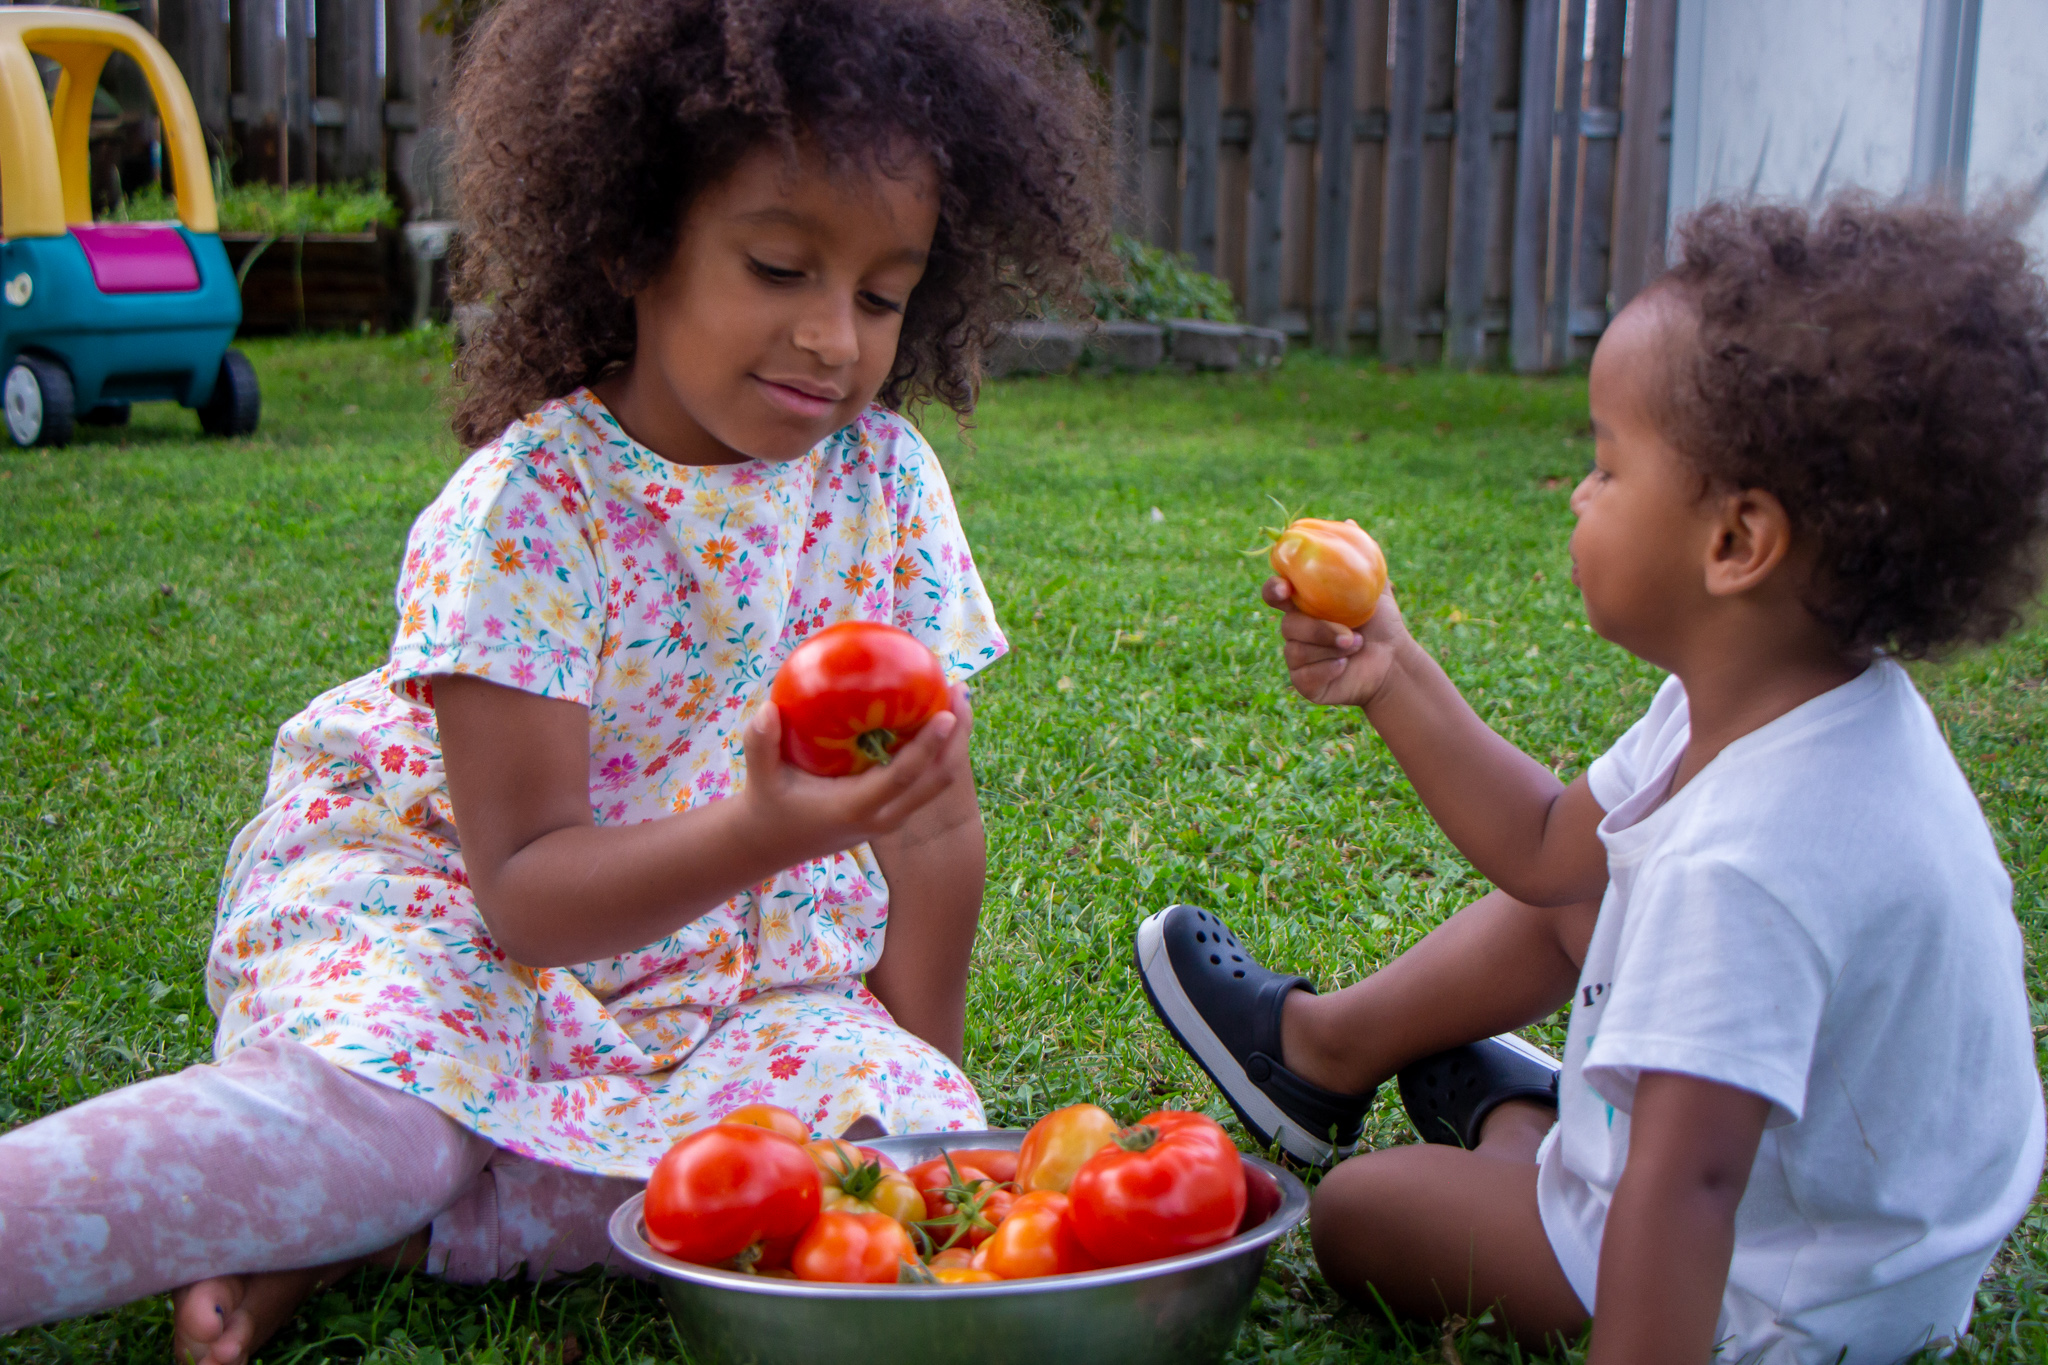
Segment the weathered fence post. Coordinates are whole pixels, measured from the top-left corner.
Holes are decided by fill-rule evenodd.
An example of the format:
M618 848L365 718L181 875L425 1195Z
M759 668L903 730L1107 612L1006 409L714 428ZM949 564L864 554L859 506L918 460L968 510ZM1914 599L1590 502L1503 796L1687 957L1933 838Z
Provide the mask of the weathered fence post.
M1403 366L1415 365L1418 356L1417 279L1419 271L1423 117L1426 92L1425 0L1390 0L1391 59L1386 161L1386 209L1378 310L1379 352L1384 363Z
M1592 59L1586 73L1586 109L1578 116L1584 140L1581 204L1569 298L1566 344L1556 363L1569 362L1581 339L1598 336L1608 321L1615 178L1619 136L1624 125L1621 107L1626 9L1620 0L1597 0L1591 43Z
M1247 319L1258 326L1270 326L1280 307L1283 205L1287 121L1286 78L1291 14L1289 0L1258 0L1252 19L1253 102L1251 128L1247 230Z
M1315 261L1311 318L1312 343L1319 349L1338 355L1348 354L1351 329L1350 281L1355 43L1352 0L1323 0L1321 41L1323 46L1318 123L1318 148L1314 242Z
M1624 72L1622 121L1617 170L1614 244L1610 266L1610 292L1615 310L1625 306L1663 267L1669 187L1674 54L1677 25L1677 0L1633 0L1632 44Z
M1220 92L1221 0L1185 0L1182 51L1183 79L1183 187L1179 245L1204 272L1217 270L1216 250L1218 193L1217 176L1221 128Z
M1567 363L1570 357L1570 312L1575 241L1579 225L1578 200L1582 120L1586 0L1565 0L1560 42L1558 92L1553 120L1555 165L1547 286L1544 367L1555 369Z
M384 78L377 61L384 39L379 27L381 6L378 0L341 0L342 35L343 117L340 147L334 170L342 180L367 181L381 176L384 160Z
M1478 368L1485 360L1485 337L1482 315L1485 293L1487 254L1492 228L1492 169L1494 56L1501 0L1464 0L1458 76L1456 138L1452 190L1451 242L1446 295L1445 362L1466 369Z
M1553 154L1560 0L1525 0L1510 317L1510 352L1513 369L1526 373L1544 368L1543 327L1544 272L1546 268Z
M1114 220L1122 232L1136 234L1145 231L1143 199L1145 163L1149 145L1151 40L1150 35L1150 0L1124 0L1121 29L1118 33L1112 78L1117 201L1113 207Z
M229 99L230 90L227 11L223 0L191 0L185 3L175 1L162 5L158 17L158 36L182 72L193 99L200 122L218 147L228 139L230 118Z

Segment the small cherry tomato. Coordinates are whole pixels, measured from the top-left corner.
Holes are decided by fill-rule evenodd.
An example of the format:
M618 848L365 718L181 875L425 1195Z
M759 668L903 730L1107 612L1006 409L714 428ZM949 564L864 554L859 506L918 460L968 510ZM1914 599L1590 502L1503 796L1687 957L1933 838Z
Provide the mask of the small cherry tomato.
M821 1209L854 1213L881 1212L906 1225L923 1219L926 1215L924 1196L904 1174L881 1165L878 1153L841 1140L823 1139L806 1143L803 1148L817 1166L821 1181Z
M1237 1233L1247 1202L1245 1167L1234 1145L1218 1124L1204 1115L1160 1110L1118 1134L1114 1142L1090 1158L1075 1175L1070 1191L1073 1231L1092 1255L1106 1264L1123 1265L1179 1254L1222 1242Z
M1016 1184L1019 1193L1041 1190L1065 1192L1078 1168L1097 1151L1115 1139L1119 1126L1113 1117L1097 1106L1083 1103L1056 1110L1040 1119L1027 1133L1019 1149Z
M928 1268L935 1274L948 1269L965 1269L971 1267L973 1254L965 1248L956 1246L938 1252L931 1256L927 1262Z
M812 1139L811 1129L796 1115L787 1109L767 1104L749 1104L733 1110L717 1120L722 1123L756 1126L780 1133L799 1143L805 1143Z
M991 1272L967 1267L934 1270L933 1276L941 1284L955 1284L999 1282L1001 1277Z
M1308 615L1353 629L1371 620L1388 580L1386 561L1378 544L1352 520L1340 522L1300 517L1282 531L1268 531L1274 539L1268 557L1273 571L1292 586L1294 603Z
M1019 1197L1008 1215L977 1254L976 1263L1003 1279L1020 1279L1074 1273L1101 1268L1101 1262L1089 1252L1074 1234L1067 1196L1053 1191L1035 1191Z
M846 621L822 629L797 646L782 664L770 687L769 698L781 714L783 757L795 766L821 777L846 776L886 762L931 719L949 707L948 683L943 665L930 649L900 628L876 622Z
M821 1212L798 1240L790 1261L797 1278L805 1281L886 1284L899 1283L902 1264L919 1265L915 1244L902 1224L883 1213Z
M716 1265L753 1251L755 1263L773 1263L777 1252L800 1233L819 1211L821 1184L815 1164L797 1143L765 1128L719 1123L683 1138L663 1156L649 1179L643 1214L649 1242L667 1255L690 1263Z

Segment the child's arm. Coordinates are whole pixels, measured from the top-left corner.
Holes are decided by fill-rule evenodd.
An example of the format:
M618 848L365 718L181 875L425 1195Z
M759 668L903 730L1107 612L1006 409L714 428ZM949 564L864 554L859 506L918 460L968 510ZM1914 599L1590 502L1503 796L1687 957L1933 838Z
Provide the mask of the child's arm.
M1291 589L1276 577L1265 584L1265 601L1286 612L1281 624L1290 679L1302 696L1323 704L1361 706L1443 831L1484 877L1518 900L1548 907L1597 898L1607 882L1606 856L1595 832L1603 814L1582 776L1566 787L1549 770L1493 731L1468 705L1442 670L1409 634L1391 592L1383 594L1373 619L1356 631L1308 616L1291 605Z
M907 819L894 833L875 837L870 842L889 887L889 915L882 957L866 976L866 983L900 1025L960 1063L964 1047L965 996L971 956L983 895L986 858L985 834L966 742L949 748L944 761L953 767L953 780L938 796ZM964 704L959 712L964 731L972 719Z
M890 764L852 778L824 779L801 772L781 760L779 718L769 705L746 723L747 784L739 795L645 823L601 828L594 823L589 790L588 709L576 703L542 697L473 678L437 677L434 702L458 836L477 907L498 947L525 966L546 967L594 960L645 946L788 867L894 832L956 779L966 759L965 691L954 689L955 711L935 718Z
M1635 1365L1642 1361L1702 1365L1711 1355L1734 1242L1734 1222L1769 1111L1769 1101L1750 1092L1684 1074L1644 1071L1635 1090L1626 1163L1605 1221L1598 1272L1597 1305L1588 1365Z

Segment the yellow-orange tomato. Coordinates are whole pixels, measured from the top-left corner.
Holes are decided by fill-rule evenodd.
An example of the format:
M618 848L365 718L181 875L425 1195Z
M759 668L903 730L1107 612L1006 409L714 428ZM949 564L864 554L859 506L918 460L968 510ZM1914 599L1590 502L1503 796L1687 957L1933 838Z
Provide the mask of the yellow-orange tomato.
M1301 517L1276 534L1268 557L1273 571L1292 586L1294 603L1308 615L1353 629L1371 620L1388 579L1385 557L1377 543L1352 520L1340 522Z
M1019 1194L1039 1190L1066 1192L1077 1169L1100 1149L1114 1140L1120 1128L1115 1119L1096 1105L1082 1103L1056 1110L1039 1120L1028 1132L1019 1149L1015 1184Z
M999 1282L1001 1277L987 1270L964 1267L949 1267L933 1270L933 1277L937 1282L944 1285L974 1283Z
M973 1253L964 1247L956 1246L938 1252L931 1256L927 1263L928 1268L935 1274L949 1270L962 1270L972 1268L972 1259Z
M808 1143L812 1137L810 1129L798 1116L784 1108L762 1103L744 1105L719 1118L719 1122L761 1127L781 1134L799 1143Z
M1052 1275L1077 1273L1101 1268L1102 1263L1083 1246L1072 1228L1069 1197L1053 1191L1035 1191L1020 1197L1009 1214L969 1264L975 1268L983 1269L1003 1279L1021 1279Z
M924 1194L902 1173L885 1167L865 1150L843 1140L823 1139L803 1144L821 1175L821 1210L854 1213L880 1212L907 1226L926 1218Z

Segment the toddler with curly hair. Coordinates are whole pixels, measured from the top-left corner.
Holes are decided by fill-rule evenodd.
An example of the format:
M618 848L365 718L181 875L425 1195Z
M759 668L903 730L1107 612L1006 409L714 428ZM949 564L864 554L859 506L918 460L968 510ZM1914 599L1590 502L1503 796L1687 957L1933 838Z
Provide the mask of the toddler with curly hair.
M1496 1314L1522 1339L1591 1332L1590 1362L1890 1362L1967 1330L1979 1276L2033 1198L2043 1169L2043 1111L2011 885L1979 805L1902 662L2005 633L2038 588L2048 488L2048 290L2000 219L1845 196L1816 217L1779 207L1712 205L1682 225L1675 266L1613 320L1589 376L1595 462L1572 496L1571 562L1592 631L1670 673L1643 718L1570 784L1490 730L1408 632L1391 593L1358 630L1311 618L1271 579L1292 684L1312 702L1360 707L1449 838L1496 887L1369 978L1329 994L1258 965L1230 927L1194 907L1169 907L1141 925L1136 951L1149 998L1255 1133L1310 1163L1347 1155L1377 1086L1394 1077L1423 1144L1352 1156L1322 1178L1311 1211L1314 1254L1334 1287L1414 1316ZM1510 1032L1571 1006L1562 1063Z
M1001 0L505 0L467 40L453 103L465 230L458 293L485 311L462 351L457 433L475 449L413 526L397 588L397 635L382 666L317 698L279 730L263 806L229 853L207 971L218 1061L102 1096L0 1138L0 1331L173 1290L179 1359L221 1365L247 1358L309 1292L369 1258L470 1282L575 1270L607 1258L606 1221L676 1139L745 1103L774 1102L830 1135L983 1127L982 1107L961 1066L967 969L983 890L985 844L969 761L966 681L1006 651L938 461L900 408L933 400L965 411L992 327L1039 296L1071 304L1103 245L1100 99L1032 4ZM934 649L954 682L951 704L884 768L837 780L786 765L767 685L792 647L830 622L891 622Z

